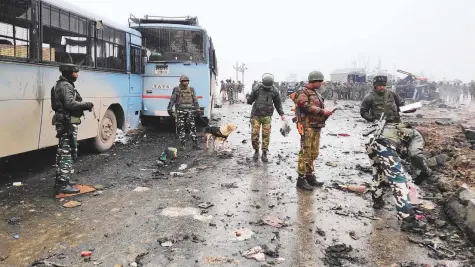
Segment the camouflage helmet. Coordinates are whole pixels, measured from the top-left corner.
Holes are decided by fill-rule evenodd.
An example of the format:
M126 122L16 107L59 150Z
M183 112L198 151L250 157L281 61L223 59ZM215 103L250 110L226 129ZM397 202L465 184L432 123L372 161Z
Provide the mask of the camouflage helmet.
M378 75L373 78L373 86L381 86L379 85L386 86L387 84L387 80L388 80L387 76L382 75Z
M180 76L179 82L180 80L180 82L185 81L189 81L190 80L188 76L187 75L184 75Z
M324 80L324 76L322 72L318 71L313 71L309 73L308 77L308 81L311 82L318 81L322 81Z
M273 86L274 82L274 77L273 75L269 73L265 73L264 75L263 73L262 80L262 85L266 88L271 88Z
M62 64L61 66L60 64L59 71L62 72L79 72L79 67L77 65L71 64Z

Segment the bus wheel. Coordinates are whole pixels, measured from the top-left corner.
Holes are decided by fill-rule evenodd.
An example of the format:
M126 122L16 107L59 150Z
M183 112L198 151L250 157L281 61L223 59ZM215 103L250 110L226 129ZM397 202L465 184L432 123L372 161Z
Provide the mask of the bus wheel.
M115 114L112 110L108 109L104 115L99 125L98 134L95 139L94 145L95 149L99 152L104 152L111 148L115 141L117 129L117 122Z

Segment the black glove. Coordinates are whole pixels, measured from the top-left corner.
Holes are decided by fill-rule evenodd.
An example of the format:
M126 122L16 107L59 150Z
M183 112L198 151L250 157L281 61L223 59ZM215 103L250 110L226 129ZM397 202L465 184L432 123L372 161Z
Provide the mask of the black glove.
M93 107L94 107L93 103L89 102L87 102L83 105L85 106L85 110L92 111Z
M176 117L174 112L172 111L174 110L167 110L167 111L170 116L175 118Z

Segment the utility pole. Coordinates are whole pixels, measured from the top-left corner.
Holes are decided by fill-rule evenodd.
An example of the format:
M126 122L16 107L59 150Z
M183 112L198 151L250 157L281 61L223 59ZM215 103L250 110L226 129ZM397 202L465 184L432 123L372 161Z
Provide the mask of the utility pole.
M243 63L242 64L240 68L240 72L242 73L242 83L243 85L245 81L244 80L244 74L247 69L248 69L246 65Z
M240 71L240 67L238 61L237 61L235 66L232 67L236 70L236 81L237 83L239 79L238 75Z

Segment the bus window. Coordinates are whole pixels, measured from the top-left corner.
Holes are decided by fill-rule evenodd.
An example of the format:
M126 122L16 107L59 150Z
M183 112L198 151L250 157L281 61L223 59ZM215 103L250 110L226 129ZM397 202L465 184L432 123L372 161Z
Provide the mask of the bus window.
M148 50L149 62L166 61L190 61L202 63L205 63L205 54L203 32L199 31L184 29L152 28L144 28L139 29L141 30L143 41L143 46Z
M42 61L65 63L80 63L84 66L94 66L92 33L88 30L91 26L91 21L84 18L62 10L46 3L42 3L41 13L42 31L43 35L42 44Z
M126 70L126 64L125 41L125 32L121 31L105 26L102 30L97 30L97 43L96 48L97 52L97 67L102 68L118 70Z
M131 56L130 60L131 64L131 73L137 74L141 74L142 73L141 68L142 70L141 59L141 50L139 47L135 47L131 46L130 56Z
M0 1L0 57L13 58L23 60L30 58L31 51L30 50L31 11L31 1Z

